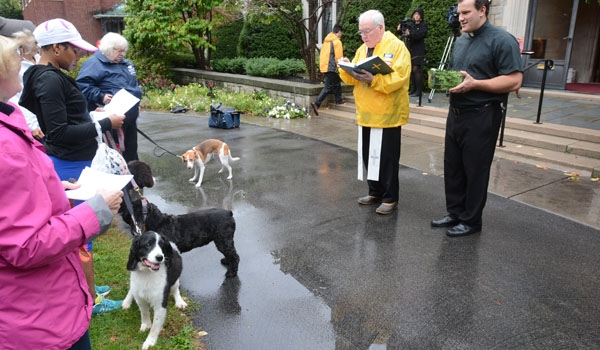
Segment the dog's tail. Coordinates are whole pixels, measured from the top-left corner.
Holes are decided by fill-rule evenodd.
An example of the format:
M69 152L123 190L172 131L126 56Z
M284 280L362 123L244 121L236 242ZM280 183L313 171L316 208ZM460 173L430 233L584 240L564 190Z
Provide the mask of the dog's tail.
M224 144L224 150L225 152L228 156L229 157L229 161L237 161L241 158L237 157L233 157L231 153L231 150L227 144Z

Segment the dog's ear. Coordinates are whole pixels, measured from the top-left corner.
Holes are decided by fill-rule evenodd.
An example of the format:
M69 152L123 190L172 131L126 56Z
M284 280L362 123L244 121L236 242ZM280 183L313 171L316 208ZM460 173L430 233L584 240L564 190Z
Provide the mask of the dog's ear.
M141 236L137 236L133 238L131 246L128 260L127 265L127 270L131 271L135 271L136 270L138 261L137 260L137 255L136 253L139 249L140 242Z

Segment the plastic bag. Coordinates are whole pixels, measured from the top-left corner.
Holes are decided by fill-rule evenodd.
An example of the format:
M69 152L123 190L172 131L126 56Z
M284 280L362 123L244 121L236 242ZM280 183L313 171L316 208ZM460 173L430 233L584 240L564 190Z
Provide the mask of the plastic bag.
M129 174L127 163L120 153L116 150L111 148L105 143L103 141L100 127L98 123L95 123L97 132L98 148L92 161L91 168L106 173L120 175L125 175Z

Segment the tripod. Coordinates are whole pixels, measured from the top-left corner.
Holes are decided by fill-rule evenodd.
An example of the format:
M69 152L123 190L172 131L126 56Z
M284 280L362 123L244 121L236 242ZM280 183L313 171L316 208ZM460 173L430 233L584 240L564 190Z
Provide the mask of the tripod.
M452 36L451 34L447 40L446 44L440 63L438 67L438 70L443 70L446 66L449 57L452 50L452 46L454 42L454 41L459 35L460 34L453 31ZM428 99L428 102L431 103L435 92L435 89L431 89Z

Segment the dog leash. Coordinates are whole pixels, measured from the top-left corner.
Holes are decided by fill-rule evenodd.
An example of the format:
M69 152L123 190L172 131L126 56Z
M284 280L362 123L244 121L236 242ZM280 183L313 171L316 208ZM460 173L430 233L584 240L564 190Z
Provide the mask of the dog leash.
M123 192L123 201L124 201L132 221L134 228L134 235L138 236L142 234L143 230L143 223L138 224L136 220L131 199L129 193L129 189L132 189L137 192L141 199L143 204L144 198L141 192L134 179L132 178L130 182L126 187ZM145 221L145 212L143 218ZM147 207L144 204L143 207Z
M153 152L155 156L160 157L166 153L168 153L179 158L180 156L173 153L159 145L153 140L138 128L136 128L137 132L139 133L158 148L162 149L165 152L161 154L157 154L156 151L156 147L154 151L155 152Z

